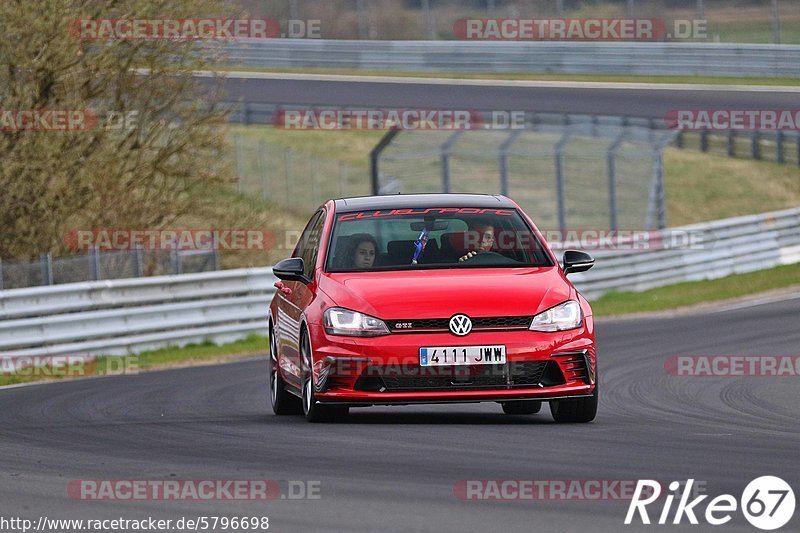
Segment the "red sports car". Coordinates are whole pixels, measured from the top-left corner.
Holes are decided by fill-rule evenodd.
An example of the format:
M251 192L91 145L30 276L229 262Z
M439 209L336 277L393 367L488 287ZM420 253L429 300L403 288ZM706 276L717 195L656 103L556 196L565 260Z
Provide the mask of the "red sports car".
M546 400L556 422L589 422L595 418L598 402L596 352L591 308L565 275L590 269L594 262L588 253L565 251L562 267L531 220L514 201L500 195L424 194L349 198L326 202L310 219L291 258L282 261L273 267L278 289L269 310L271 406L276 414L304 413L309 421L335 420L346 415L350 407L430 403L499 402L507 414L534 414Z

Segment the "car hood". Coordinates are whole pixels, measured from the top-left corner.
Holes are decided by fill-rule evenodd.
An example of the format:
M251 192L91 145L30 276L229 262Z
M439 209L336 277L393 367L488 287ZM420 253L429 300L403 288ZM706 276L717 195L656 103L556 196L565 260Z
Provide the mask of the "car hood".
M464 269L460 272L456 269L324 274L320 279L320 289L330 297L334 305L366 313L385 320L400 319L445 318L460 313L473 317L504 316L531 316L575 296L571 287L557 267Z

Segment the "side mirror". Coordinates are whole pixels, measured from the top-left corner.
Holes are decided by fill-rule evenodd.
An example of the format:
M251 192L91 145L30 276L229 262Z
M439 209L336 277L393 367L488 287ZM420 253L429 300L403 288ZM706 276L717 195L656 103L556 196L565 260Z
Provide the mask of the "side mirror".
M563 269L565 274L575 273L587 271L594 266L594 259L587 253L580 251L568 250L564 252L563 261Z
M302 258L298 257L281 260L280 262L273 266L273 274L280 279L286 281L300 281L305 283L308 281L304 275L304 263Z

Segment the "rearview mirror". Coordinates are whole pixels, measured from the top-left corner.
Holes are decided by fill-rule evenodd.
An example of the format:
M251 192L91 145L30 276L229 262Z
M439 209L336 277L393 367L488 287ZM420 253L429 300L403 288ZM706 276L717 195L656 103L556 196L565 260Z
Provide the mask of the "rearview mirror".
M273 274L281 280L290 281L300 281L304 283L308 281L304 275L304 265L303 258L298 257L282 260L273 267Z
M447 229L449 226L449 221L445 220L438 220L432 223L427 222L430 231L439 231ZM426 222L414 222L410 224L412 231L421 231L425 228Z
M590 254L580 251L568 250L564 252L563 259L563 269L565 274L583 272L592 268L594 264L594 260Z

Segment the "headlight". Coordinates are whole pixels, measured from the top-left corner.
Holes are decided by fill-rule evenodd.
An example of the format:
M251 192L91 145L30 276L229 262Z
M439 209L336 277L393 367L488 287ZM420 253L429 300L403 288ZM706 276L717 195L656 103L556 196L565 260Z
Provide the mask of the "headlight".
M339 335L368 337L384 335L391 333L383 321L377 318L358 312L341 308L329 308L324 313L324 326L327 333L333 335Z
M533 331L550 332L562 331L579 328L582 324L582 313L578 302L570 300L540 313L534 317L529 329Z

